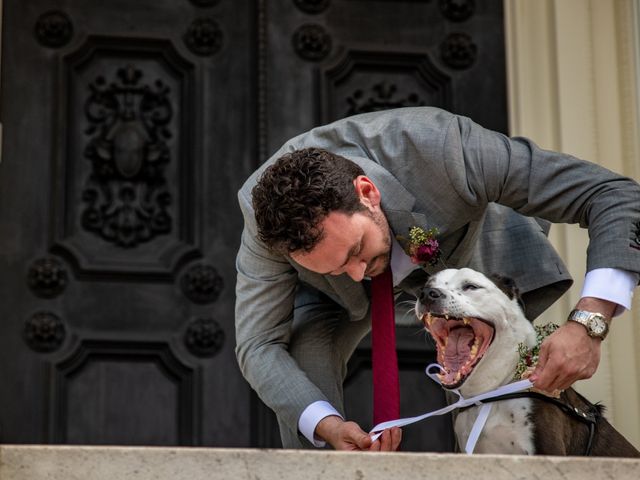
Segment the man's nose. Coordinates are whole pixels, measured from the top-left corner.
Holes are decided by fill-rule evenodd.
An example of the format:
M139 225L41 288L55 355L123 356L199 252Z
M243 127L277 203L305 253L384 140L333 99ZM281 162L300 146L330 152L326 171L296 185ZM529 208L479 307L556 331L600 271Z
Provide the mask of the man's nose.
M349 277L353 279L354 281L359 282L363 280L367 266L366 261L354 259L347 264L345 268L345 271Z

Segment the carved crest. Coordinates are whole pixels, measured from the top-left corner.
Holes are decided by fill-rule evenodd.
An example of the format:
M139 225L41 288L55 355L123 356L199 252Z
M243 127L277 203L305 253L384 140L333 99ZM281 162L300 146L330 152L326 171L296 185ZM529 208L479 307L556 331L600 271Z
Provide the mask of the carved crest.
M158 235L170 232L172 221L168 208L172 199L165 177L165 169L170 160L170 150L167 143L172 136L168 126L173 114L169 94L169 87L157 79L153 85L141 84L142 72L130 65L118 70L117 75L118 80L110 83L100 75L90 86L90 94L85 104L85 114L90 126L84 131L90 138L84 152L84 157L91 162L91 173L82 194L83 201L88 205L82 213L81 223L84 228L97 234L107 241L129 249Z

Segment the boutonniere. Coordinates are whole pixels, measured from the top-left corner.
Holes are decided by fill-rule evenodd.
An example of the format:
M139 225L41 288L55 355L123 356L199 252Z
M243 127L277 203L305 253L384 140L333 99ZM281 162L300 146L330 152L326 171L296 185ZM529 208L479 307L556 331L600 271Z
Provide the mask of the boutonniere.
M433 227L427 230L417 226L413 226L409 232L409 239L401 237L396 237L413 263L418 264L427 264L434 266L438 261L440 257L440 245L437 236L439 232L437 228Z
M538 325L534 326L536 334L536 343L531 349L523 343L519 343L518 348L519 359L516 368L514 379L519 380L527 378L532 374L538 362L539 358L540 347L545 338L555 331L559 326L553 323L542 325Z

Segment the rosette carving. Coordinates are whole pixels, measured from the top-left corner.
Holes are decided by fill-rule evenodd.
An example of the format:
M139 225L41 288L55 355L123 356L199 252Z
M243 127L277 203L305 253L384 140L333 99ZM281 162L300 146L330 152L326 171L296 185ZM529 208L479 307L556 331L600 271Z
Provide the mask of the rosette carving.
M27 283L29 287L37 296L45 298L52 298L60 294L66 287L68 280L67 272L61 262L54 258L41 258L33 262L29 268L27 275Z
M323 11L327 9L330 3L330 0L294 0L295 5L302 11L306 13L313 14L321 13Z
M347 103L350 105L346 115L353 115L361 113L384 110L395 108L426 105L425 101L421 99L417 93L411 93L405 96L401 96L397 95L398 86L385 82L381 82L372 86L368 95L361 89L355 90L351 96L347 98Z
M49 11L39 16L35 25L34 32L37 40L41 45L52 48L58 48L68 44L73 35L73 26L69 17L63 11Z
M28 346L33 350L37 352L47 353L55 351L62 345L66 335L66 330L62 321L54 314L50 312L38 312L26 321L23 333L23 337Z
M185 272L181 280L181 288L186 297L192 301L199 304L210 303L214 302L219 296L223 288L224 283L222 278L214 267L209 265L195 265Z
M201 56L211 56L218 52L221 48L223 43L223 33L217 22L211 18L200 18L193 21L184 35L183 39L188 48L195 54Z
M330 53L332 43L331 38L322 26L315 24L306 24L299 27L295 32L292 39L294 48L298 55L304 59L312 61L318 61L323 59Z
M477 54L477 47L473 42L471 37L464 33L450 33L441 45L441 58L448 66L454 69L465 69L470 67L475 61Z
M184 340L186 346L189 351L196 356L201 357L211 357L218 353L223 347L225 338L225 334L218 322L213 319L207 318L200 318L192 321L189 325L185 333Z
M444 17L453 22L461 22L470 18L473 14L475 10L475 0L439 0L439 7Z
M84 228L99 235L107 241L129 249L158 235L170 232L172 221L168 208L172 200L165 177L165 168L170 160L170 151L167 141L173 136L167 127L173 115L169 93L170 89L159 78L152 85L139 83L143 75L141 71L130 65L117 70L117 81L108 82L101 75L89 86L91 93L85 104L85 115L90 125L85 132L91 138L83 154L91 162L92 170L86 187L82 193L82 199L88 205L81 215L81 223Z
M192 3L197 6L204 7L212 7L216 5L219 1L220 0L191 0Z

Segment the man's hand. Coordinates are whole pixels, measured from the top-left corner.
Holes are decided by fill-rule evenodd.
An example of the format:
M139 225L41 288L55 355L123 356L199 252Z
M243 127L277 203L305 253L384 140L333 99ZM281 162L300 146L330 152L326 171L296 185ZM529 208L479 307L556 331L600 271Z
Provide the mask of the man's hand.
M337 450L386 451L393 451L398 449L401 441L402 432L400 428L396 427L384 431L380 438L372 443L370 435L362 430L356 422L346 421L336 416L328 416L321 420L316 427L315 433Z
M596 371L599 364L601 352L601 340L589 336L585 328L576 322L569 321L559 328L542 343L537 367L529 379L534 383L535 388L547 392L567 389L577 380L590 378ZM600 313L611 319L617 304L603 300L586 297L578 302L575 308Z

